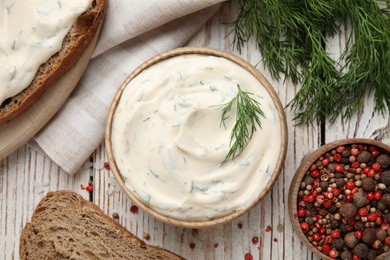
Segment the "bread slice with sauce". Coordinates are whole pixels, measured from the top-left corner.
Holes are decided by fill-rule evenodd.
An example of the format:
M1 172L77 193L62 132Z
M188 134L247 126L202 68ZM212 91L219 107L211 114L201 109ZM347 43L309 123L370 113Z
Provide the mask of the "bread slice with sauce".
M24 260L31 259L147 259L184 259L179 256L171 252L158 247L148 245L132 234L106 215L93 203L84 199L77 193L70 191L58 191L54 192L49 192L46 197L42 199L35 210L30 223L26 224L22 232L20 239L20 259Z
M62 48L48 60L40 66L31 83L20 93L6 100L0 104L0 123L7 122L15 118L30 107L43 95L44 91L53 85L71 68L78 62L82 54L92 42L104 18L107 0L93 0L89 9L80 15L66 36L63 41Z

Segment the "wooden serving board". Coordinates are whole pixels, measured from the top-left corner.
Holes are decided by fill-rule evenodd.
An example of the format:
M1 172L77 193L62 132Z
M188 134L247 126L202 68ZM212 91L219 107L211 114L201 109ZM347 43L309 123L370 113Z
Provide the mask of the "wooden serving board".
M77 84L86 68L98 40L103 22L101 22L98 31L90 45L83 54L77 64L72 68L54 85L48 89L46 91L40 99L30 108L15 119L7 123L0 124L0 160L6 157L28 141L40 130L41 130L63 105Z

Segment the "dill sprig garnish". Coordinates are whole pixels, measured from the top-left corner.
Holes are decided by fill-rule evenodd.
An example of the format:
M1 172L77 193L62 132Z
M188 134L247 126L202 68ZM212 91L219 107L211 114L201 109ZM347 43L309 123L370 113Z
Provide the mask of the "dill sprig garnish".
M297 125L328 119L332 124L339 115L344 120L348 120L361 106L367 93L375 92L375 109L383 113L390 109L390 6L390 0L369 0L365 1L347 0L239 0L240 10L233 29L234 35L233 44L240 51L246 41L251 37L255 37L258 48L262 55L264 64L269 70L272 77L279 80L283 74L285 79L303 85L288 106L296 113L295 118ZM353 28L345 49L338 60L333 60L327 52L327 40L340 30L340 26L347 23Z
M229 144L230 148L222 164L226 163L227 161L232 160L240 154L248 143L252 137L253 133L257 130L257 126L261 128L261 124L260 117L265 117L264 112L260 109L261 103L255 99L251 97L252 93L248 92L242 90L239 84L237 84L237 94L232 100L225 104L220 105L222 112L221 123L226 129L225 120L229 118L229 114L233 106L236 105L236 120L231 132Z

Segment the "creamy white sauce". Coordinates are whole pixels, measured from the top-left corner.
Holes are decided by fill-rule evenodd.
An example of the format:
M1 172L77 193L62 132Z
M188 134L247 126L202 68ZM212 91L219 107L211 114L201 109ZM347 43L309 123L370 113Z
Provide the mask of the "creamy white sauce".
M192 220L204 220L229 214L239 209L247 208L256 200L274 171L279 155L281 143L281 126L276 108L268 92L252 74L227 59L204 55L181 55L161 62L145 70L133 79L123 92L114 116L112 130L112 143L115 160L129 191L156 211L164 215L179 219ZM253 97L260 102L266 118L261 118L262 128L257 130L243 152L234 160L221 165L229 150L230 133L235 122L236 106L230 113L231 117L226 120L226 129L220 125L222 110L217 106L233 100L237 93L237 83L245 91L253 93Z
M79 15L90 7L92 0L0 0L0 104L6 99L19 93L27 87L33 79L40 65L45 62L54 54L61 49L62 43L64 38Z

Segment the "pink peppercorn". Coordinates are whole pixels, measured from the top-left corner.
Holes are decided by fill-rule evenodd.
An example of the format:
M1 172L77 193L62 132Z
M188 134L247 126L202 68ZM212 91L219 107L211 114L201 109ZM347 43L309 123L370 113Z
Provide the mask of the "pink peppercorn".
M369 213L367 217L368 221L369 221L373 222L377 220L377 215L374 213Z
M385 238L384 243L388 246L390 246L390 236L389 236Z
M136 205L132 205L130 208L130 212L134 214L138 212L138 207Z
M365 207L363 207L359 209L358 212L359 216L366 216L368 213L368 209Z
M329 164L329 160L330 159L326 158L322 160L321 163L323 166L327 166Z
M374 193L374 196L375 200L379 200L383 197L382 196L381 192L378 191Z
M257 244L259 240L260 239L256 236L255 235L252 239L252 243L255 244Z
M306 214L306 210L302 208L298 210L298 217L304 217Z
M104 162L104 168L108 170L110 170L110 166L108 162Z
M302 222L301 225L302 230L305 230L303 231L307 230L306 231L309 230L309 224L305 223L307 222ZM266 230L266 232L270 232L268 231Z
M335 154L333 157L335 162L340 162L342 157L340 154Z
M329 256L334 259L338 257L338 251L333 249L331 251L330 249Z
M372 169L375 171L379 171L381 169L381 165L379 163L375 163L372 165Z
M355 183L351 181L349 181L345 184L345 188L351 190L355 187Z
M324 254L329 255L329 253L331 250L331 248L329 244L325 244L323 245L321 250Z
M316 178L320 177L320 172L317 170L313 170L314 171L311 171L310 175L312 176L310 177Z
M352 148L351 151L351 155L353 156L357 156L359 154L359 150L356 148Z
M344 166L342 164L338 164L335 166L335 170L338 172L343 172L344 170Z
M340 231L337 229L336 229L332 231L331 234L333 238L339 238L341 235Z
M354 236L360 240L362 237L362 233L363 235L362 231L358 230L360 231L355 231L354 234Z

